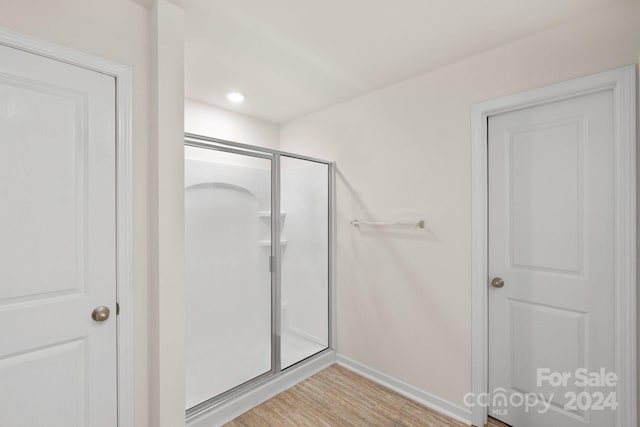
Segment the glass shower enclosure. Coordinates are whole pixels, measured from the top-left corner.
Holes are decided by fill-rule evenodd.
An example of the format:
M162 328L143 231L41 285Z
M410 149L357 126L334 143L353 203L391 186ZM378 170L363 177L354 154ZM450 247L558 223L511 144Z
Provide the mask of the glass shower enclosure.
M274 377L282 372L328 351L331 346L331 303L334 185L335 168L332 162L195 135L186 134L185 141L186 334L186 415L190 418Z

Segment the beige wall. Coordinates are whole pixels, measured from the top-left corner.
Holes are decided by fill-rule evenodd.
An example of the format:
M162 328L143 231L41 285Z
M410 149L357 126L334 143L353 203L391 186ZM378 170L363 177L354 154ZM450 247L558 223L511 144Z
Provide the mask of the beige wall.
M147 182L149 135L149 10L127 0L0 0L0 26L126 65L132 66L133 72L133 246L134 302L135 376L134 380L135 406L135 426L146 426L148 417L147 362Z
M640 51L640 17L639 2L627 2L544 32L285 124L281 128L281 149L338 161L338 248L337 283L338 349L340 353L461 406L462 396L470 390L470 109L473 103L636 62ZM425 220L428 230L419 237L362 233L348 224L353 218L391 220Z
M185 99L185 132L263 147L277 149L279 145L279 125L263 120L250 117L190 99Z

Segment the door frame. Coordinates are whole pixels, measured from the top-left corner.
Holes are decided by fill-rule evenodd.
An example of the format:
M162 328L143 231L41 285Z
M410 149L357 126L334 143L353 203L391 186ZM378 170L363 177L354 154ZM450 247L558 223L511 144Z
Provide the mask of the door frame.
M619 379L616 389L619 406L615 414L615 427L635 427L637 414L636 369L636 64L623 67L472 105L471 110L471 249L471 321L472 342L471 391L477 396L488 391L488 177L488 118L495 115L587 94L610 90L613 92L615 143L615 178L615 314L615 367ZM484 426L487 422L488 408L476 405L472 409L472 421L474 426Z
M133 346L132 227L131 137L132 120L131 115L132 104L131 67L110 61L0 27L0 44L114 77L116 86L116 249L116 290L117 302L120 310L116 317L117 343L117 407L118 427L134 427L134 402L133 381L134 371Z

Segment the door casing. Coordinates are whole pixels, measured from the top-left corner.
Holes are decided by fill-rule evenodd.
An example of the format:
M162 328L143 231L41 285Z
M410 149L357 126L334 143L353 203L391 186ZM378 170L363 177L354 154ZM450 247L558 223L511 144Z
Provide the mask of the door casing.
M114 62L5 29L0 28L0 44L6 46L49 58L114 77L116 84L116 231L116 291L119 313L116 318L117 338L117 397L118 427L134 427L133 402L133 300L131 251L132 247L131 141L131 107L132 103L131 84L131 68Z
M615 162L615 278L615 368L619 379L616 389L619 406L615 414L615 427L635 427L637 422L636 359L636 64L619 68L476 104L471 107L471 183L472 229L471 242L472 342L471 391L476 395L488 392L488 177L487 173L488 139L487 121L490 116L587 94L612 90L614 100ZM472 421L474 426L484 426L488 418L488 407L473 406L472 411Z

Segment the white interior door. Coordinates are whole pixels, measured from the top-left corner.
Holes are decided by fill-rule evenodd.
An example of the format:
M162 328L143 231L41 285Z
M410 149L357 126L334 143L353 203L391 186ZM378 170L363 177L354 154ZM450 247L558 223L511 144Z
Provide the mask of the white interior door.
M502 288L489 285L489 391L509 397L516 396L505 405L499 400L490 404L489 415L517 427L539 426L552 427L592 426L597 427L614 426L614 419L609 392L616 392L614 387L583 386L579 369L584 368L591 372L614 371L614 138L612 90L595 93L490 117L489 122L489 273L491 279L501 278L504 284ZM551 404L547 411L541 406L527 409L520 401L528 393L541 393ZM567 383L551 381L540 368L565 375Z
M0 46L0 427L112 427L117 426L116 353L115 92L115 81L112 77L12 48ZM92 320L93 309L101 306L108 308L112 315L104 321Z

